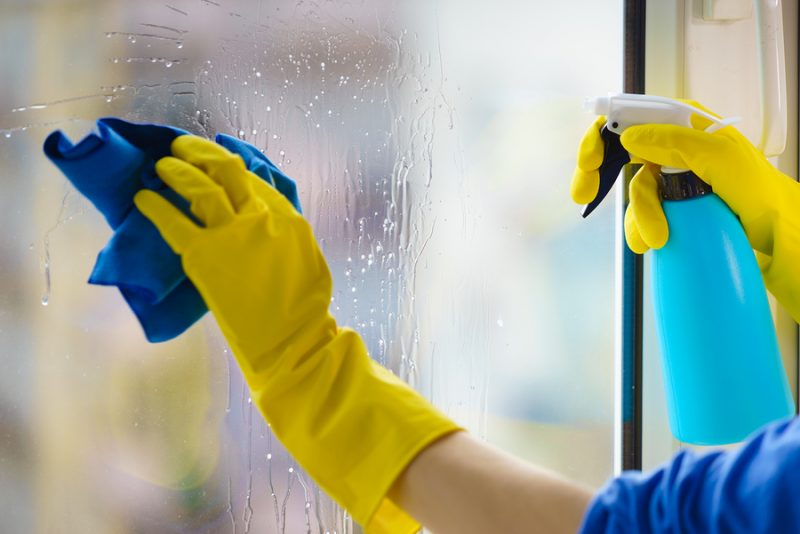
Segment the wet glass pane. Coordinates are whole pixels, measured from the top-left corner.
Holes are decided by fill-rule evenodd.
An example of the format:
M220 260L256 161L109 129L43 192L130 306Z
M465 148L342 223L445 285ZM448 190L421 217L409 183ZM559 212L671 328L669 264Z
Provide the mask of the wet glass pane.
M112 233L101 216L42 155L41 142L56 127L77 141L103 116L171 124L208 137L223 131L255 144L298 182L302 203L327 256L335 281L334 314L364 335L373 357L403 377L476 434L514 453L597 487L612 472L613 200L583 222L568 195L576 145L591 118L582 111L582 98L621 90L621 5L618 1L539 2L387 1L179 0L126 2L105 0L7 0L0 5L0 225L0 513L0 530L13 532L351 532L358 527L314 485L273 438L254 406L213 320L209 317L169 344L149 344L116 289L85 284L97 254Z

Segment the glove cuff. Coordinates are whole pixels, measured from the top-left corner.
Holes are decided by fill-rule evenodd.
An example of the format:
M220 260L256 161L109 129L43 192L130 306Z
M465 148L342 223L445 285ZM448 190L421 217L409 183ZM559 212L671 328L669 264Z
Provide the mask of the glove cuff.
M270 374L258 383L251 383L253 398L277 437L309 474L333 498L349 511L354 519L370 534L411 534L419 529L418 523L386 497L394 482L416 455L434 441L462 428L432 406L429 402L390 372L370 359L362 339L351 329L339 329L333 338L310 354L283 355L281 365L275 366Z

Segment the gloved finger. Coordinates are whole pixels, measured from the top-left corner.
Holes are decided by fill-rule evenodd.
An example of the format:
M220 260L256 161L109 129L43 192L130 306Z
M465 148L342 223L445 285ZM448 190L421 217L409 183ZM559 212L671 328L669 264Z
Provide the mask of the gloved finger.
M142 190L134 196L134 202L136 206L157 228L166 242L176 254L181 254L198 234L201 230L177 208L167 200L152 190Z
M571 185L571 194L574 201L579 204L587 204L596 197L599 186L599 175L597 171L602 163L604 152L604 144L600 132L606 121L605 117L600 116L589 127L583 137L580 144L577 157L577 165Z
M164 157L157 162L155 168L160 178L170 187L189 202L192 213L207 226L217 226L225 224L232 220L234 216L234 211L230 201L224 189L199 169L182 160L172 157Z
M632 215L632 211L629 205L625 212L624 223L624 227L626 239L629 248L634 252L638 254L644 254L649 248L642 238Z
M263 201L271 210L285 214L298 213L294 207L283 194L282 194L274 187L267 182L258 178L253 184L253 189L257 197Z
M645 164L637 173L631 181L629 190L630 196L630 203L626 213L626 217L630 213L641 240L650 248L659 249L666 244L668 237L668 226L659 195L658 176L659 168L651 164Z
M176 138L171 145L173 155L196 167L202 171L225 190L236 212L243 213L257 210L259 205L255 201L253 193L253 181L262 182L258 178L248 172L241 157L229 151L220 145L209 140L191 135L185 135Z
M577 161L578 167L586 171L597 170L602 163L604 152L604 143L600 135L600 131L606 122L605 116L598 116L586 131L579 146Z
M574 202L578 204L588 204L593 201L597 195L599 188L599 172L597 169L590 171L585 171L579 168L576 168L572 179L570 193Z
M721 158L724 162L731 148L736 148L729 139L722 135L711 134L691 128L664 124L649 124L629 127L621 136L621 142L627 151L647 161L664 166L690 169L713 187L712 179L715 171L714 165Z

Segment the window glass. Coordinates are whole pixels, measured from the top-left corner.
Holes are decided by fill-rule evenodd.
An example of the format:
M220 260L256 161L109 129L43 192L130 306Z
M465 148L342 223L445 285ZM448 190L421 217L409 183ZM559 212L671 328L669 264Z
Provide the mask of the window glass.
M616 1L538 2L389 1L183 0L125 2L121 0L8 0L0 6L0 225L0 359L0 530L12 532L352 532L358 527L314 485L273 437L257 412L212 317L207 317L175 341L150 345L116 289L85 284L98 253L112 234L102 217L41 154L42 140L56 127L75 140L90 132L97 117L172 124L204 137L226 132L256 145L298 183L301 201L330 264L335 286L333 313L364 336L373 357L405 379L476 434L516 454L598 487L612 472L613 198L584 222L568 196L577 143L592 118L581 109L582 98L621 90L621 3Z

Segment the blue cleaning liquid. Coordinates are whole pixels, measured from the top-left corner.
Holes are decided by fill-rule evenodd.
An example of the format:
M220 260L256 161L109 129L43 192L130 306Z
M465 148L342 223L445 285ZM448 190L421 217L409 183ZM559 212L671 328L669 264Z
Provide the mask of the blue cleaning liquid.
M652 282L657 332L661 348L667 404L672 432L681 441L701 445L717 445L741 441L764 424L794 414L794 403L781 359L763 280L752 249L737 218L717 195L710 193L700 197L662 202L670 232L667 244L652 254Z

